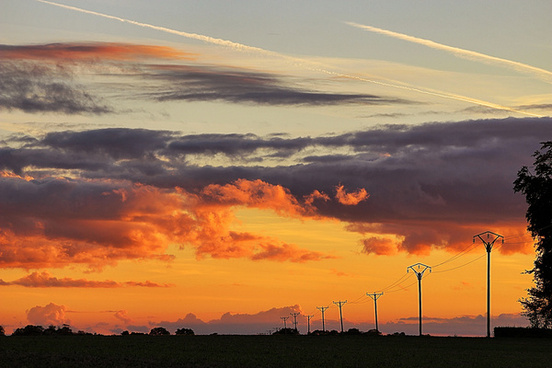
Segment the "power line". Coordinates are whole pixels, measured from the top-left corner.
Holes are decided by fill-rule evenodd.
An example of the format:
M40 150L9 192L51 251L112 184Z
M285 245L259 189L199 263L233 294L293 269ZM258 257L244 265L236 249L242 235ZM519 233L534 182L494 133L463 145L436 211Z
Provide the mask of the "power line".
M384 292L395 287L397 285L406 280L406 278L410 277L412 275L408 273L404 273L400 278L382 289L379 290L382 292Z
M361 304L366 302L366 300L362 300L361 302L361 299L366 299L366 294L361 295L359 298L358 298L355 300L351 302L348 303L351 304Z
M481 255L474 259L473 259L470 261L461 265L448 269L435 271L432 273L443 273L455 270L466 266L481 259L485 257L485 255Z
M417 283L417 281L415 281L405 286L399 286L400 288L396 290L387 291L385 292L386 294L398 292L402 291L406 291L409 288Z
M460 252L454 255L442 262L431 267L436 268L442 265L453 261L459 258L468 253L472 250L475 249L475 244L471 243L468 247L465 248Z

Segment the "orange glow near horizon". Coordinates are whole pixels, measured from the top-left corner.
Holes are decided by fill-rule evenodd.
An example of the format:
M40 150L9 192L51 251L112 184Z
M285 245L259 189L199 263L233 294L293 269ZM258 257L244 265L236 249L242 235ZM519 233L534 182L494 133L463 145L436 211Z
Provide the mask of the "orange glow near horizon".
M115 289L107 287L83 287L69 293L64 287L29 288L19 285L1 286L2 293L10 292L12 302L0 308L1 315L15 315L16 320L4 324L15 327L27 324L25 312L36 306L45 306L52 302L66 307L64 319L79 328L91 328L103 333L109 333L108 326L125 325L145 325L154 321L175 321L191 313L204 322L218 319L225 313L239 313L252 314L278 307L298 305L303 314L314 314L313 327L321 322L316 306L331 305L333 300L349 300L344 307L344 319L350 324L373 323L373 303L364 293L382 290L405 275L407 266L414 263L438 264L455 254L437 249L422 257L400 252L391 257L363 254L359 235L346 231L341 223L333 221L304 220L278 216L275 212L259 209L240 209L232 225L237 231L245 230L256 233L267 233L283 242L292 242L306 249L331 254L331 258L308 263L278 262L263 260L204 258L198 261L192 247L170 247L167 253L175 256L172 261L119 261L117 266L104 268L101 273L88 273L85 279L98 281L117 280L120 285ZM423 279L424 317L439 318L484 315L486 302L486 260L483 246L476 246L473 250L456 260L436 268ZM531 283L530 276L521 273L532 266L533 254L507 254L492 252L492 315L520 313L520 307L517 300L525 295L524 291ZM380 324L417 316L417 286L415 277L411 274L396 286L386 291L378 301ZM76 267L51 270L50 275L59 278L79 279L82 274ZM171 283L166 287L153 287L125 286L122 281L148 281L160 285ZM14 269L4 271L3 282L23 277L25 272ZM329 325L338 318L337 309L332 307L325 313Z

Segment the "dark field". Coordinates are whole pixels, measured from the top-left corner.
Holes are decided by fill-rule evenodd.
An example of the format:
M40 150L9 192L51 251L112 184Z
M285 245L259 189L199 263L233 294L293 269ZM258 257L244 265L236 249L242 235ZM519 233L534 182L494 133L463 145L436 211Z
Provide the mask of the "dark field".
M499 367L532 368L552 366L552 339L478 338L405 337L331 336L221 336L68 336L6 337L0 338L0 367L226 367L406 367L410 368L431 367Z

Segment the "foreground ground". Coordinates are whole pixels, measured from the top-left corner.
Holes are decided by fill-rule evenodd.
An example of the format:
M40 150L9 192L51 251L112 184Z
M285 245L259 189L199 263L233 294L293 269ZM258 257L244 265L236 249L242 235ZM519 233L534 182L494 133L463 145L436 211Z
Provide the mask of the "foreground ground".
M410 368L425 367L529 367L552 367L552 339L478 338L452 338L394 336L384 337L350 336L221 336L63 336L7 337L0 338L0 367L221 367L406 367Z

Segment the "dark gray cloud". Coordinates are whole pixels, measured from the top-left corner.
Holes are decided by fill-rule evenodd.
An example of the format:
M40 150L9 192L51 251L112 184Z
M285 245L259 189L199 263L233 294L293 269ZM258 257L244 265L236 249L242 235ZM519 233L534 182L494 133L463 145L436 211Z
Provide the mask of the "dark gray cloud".
M144 158L165 147L172 134L169 132L139 129L109 128L80 132L56 132L48 133L42 141L43 145L68 152L95 154L109 157L114 160L133 158Z
M324 105L353 104L375 105L390 104L412 104L416 102L397 98L363 94L332 93L305 89L299 86L294 86L294 83L282 76L278 76L273 74L247 71L240 69L225 68L203 65L192 66L186 65L175 66L153 65L142 73L143 78L162 82L156 87L151 88L149 92L145 92L144 96L162 101L172 100L193 101L223 101L233 103L240 103L264 105L309 105L313 106Z
M552 111L552 103L548 103L550 104L541 104L521 105L516 108L523 110L545 110Z
M533 152L540 147L540 142L552 138L552 118L508 119L478 120L449 123L430 123L416 126L390 125L332 136L314 137L259 136L251 134L182 135L174 132L121 129L106 129L77 132L65 131L34 139L26 139L27 144L20 148L4 147L0 149L0 169L15 171L22 174L55 176L61 170L70 170L71 175L84 179L120 180L167 189L181 187L196 193L209 184L228 184L238 179L257 180L284 186L300 201L316 189L332 195L340 182L350 191L365 187L371 197L355 206L344 206L335 201L314 200L313 204L319 214L347 222L349 230L361 233L395 234L405 237L400 248L412 252L422 252L430 247L463 246L466 239L490 226L517 229L523 233L525 206L522 196L513 193L512 184L521 165L531 165ZM369 238L361 246L367 252L372 251L377 239ZM190 156L200 157L202 162L214 162L211 166L194 164ZM214 164L221 156L229 158L225 164ZM282 160L274 166L274 157Z
M51 112L70 114L81 114L85 113L100 114L111 112L111 108L105 104L98 98L86 92L84 86L74 83L71 76L61 68L38 62L16 62L3 60L0 64L0 110L19 110L30 113Z

